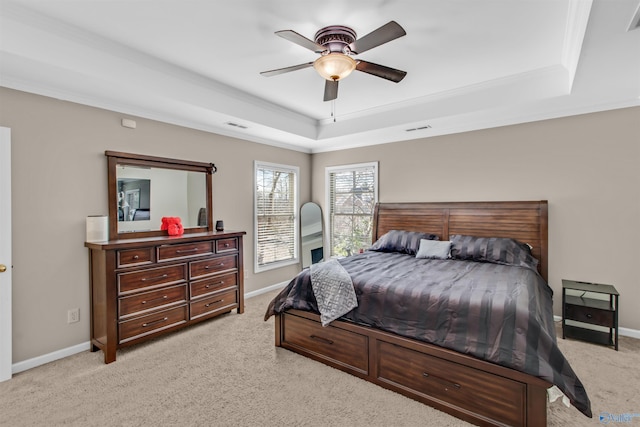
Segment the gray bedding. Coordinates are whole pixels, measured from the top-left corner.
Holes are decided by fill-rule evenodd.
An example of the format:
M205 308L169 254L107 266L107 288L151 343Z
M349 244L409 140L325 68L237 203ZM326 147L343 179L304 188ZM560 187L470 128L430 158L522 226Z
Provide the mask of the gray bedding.
M420 340L467 354L541 378L557 386L584 415L591 417L590 401L582 384L557 346L552 307L552 291L539 274L528 268L475 261L420 259L405 254L369 251L339 260L352 279L359 305L340 319L374 327L403 336ZM271 302L264 319L291 308L319 313L309 277L309 269L305 269L288 284Z

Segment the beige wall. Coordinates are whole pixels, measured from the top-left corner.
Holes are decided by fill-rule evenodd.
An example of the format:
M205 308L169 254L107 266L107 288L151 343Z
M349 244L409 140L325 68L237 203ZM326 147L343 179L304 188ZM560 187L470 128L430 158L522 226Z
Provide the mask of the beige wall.
M214 219L224 219L226 229L247 230L245 241L246 292L291 279L299 269L298 265L253 275L253 160L300 166L301 180L300 202L312 200L324 206L324 166L380 161L380 201L549 200L550 283L555 292L555 313L560 314L560 279L569 278L615 284L621 293L621 326L640 330L640 314L635 308L640 297L635 242L640 241L640 142L637 135L640 107L433 138L311 155L133 117L139 126L134 130L121 127L122 114L11 90L0 88L0 126L12 128L13 298L13 363L89 341L89 296L87 251L84 247L85 216L107 212L105 149L217 163L219 171L214 177ZM72 325L65 322L68 308L80 307L81 321Z
M324 206L324 167L379 160L379 198L380 202L424 201L549 200L549 281L554 293L554 313L561 314L561 282L563 278L614 284L620 293L620 323L622 327L640 330L640 284L638 244L640 240L640 138L639 133L640 107L631 108L451 135L312 155L312 200Z
M219 172L214 175L214 219L223 219L228 230L245 230L245 288L247 292L288 280L298 272L300 267L296 265L253 275L253 176L254 160L300 166L300 202L310 200L310 155L134 117L138 127L134 130L120 126L122 114L6 89L0 87L0 125L12 129L13 301L13 359L15 363L89 341L89 313L88 252L84 245L86 215L107 213L106 161L104 150L111 150L216 163ZM81 322L67 325L67 309L80 307Z

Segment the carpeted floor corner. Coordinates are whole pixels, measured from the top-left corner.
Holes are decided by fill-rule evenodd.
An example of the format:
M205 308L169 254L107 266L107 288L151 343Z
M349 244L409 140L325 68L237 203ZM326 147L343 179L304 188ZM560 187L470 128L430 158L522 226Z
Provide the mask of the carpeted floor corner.
M301 426L465 426L469 424L415 401L314 361L274 346L273 318L266 322L262 320L267 305L275 291L246 300L246 310L242 316L234 312L153 341L118 351L117 362L105 366L102 353L85 352L15 375L13 379L0 384L0 425L6 426ZM558 402L549 405L549 426L576 426L599 425L598 413L640 413L640 399L637 392L640 381L640 340L622 337L619 351L582 342L558 339L560 347L585 385L592 401L594 419L587 419L574 408L567 408ZM630 423L640 423L639 417Z

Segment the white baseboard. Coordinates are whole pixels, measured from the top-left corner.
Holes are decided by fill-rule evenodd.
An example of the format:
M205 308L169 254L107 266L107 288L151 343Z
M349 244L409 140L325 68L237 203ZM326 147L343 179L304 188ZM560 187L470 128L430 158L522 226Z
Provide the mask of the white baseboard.
M287 285L290 281L286 281L284 282L278 283L267 287L256 290L251 292L245 293L245 299L251 298L256 296L276 290L282 288Z
M35 357L12 365L12 373L14 374L28 370L54 361L60 359L85 351L90 350L90 343L89 341L79 344L59 350L40 356Z
M34 368L81 352L90 350L91 343L89 341L69 347L13 364L12 367L12 374L14 374ZM279 283L254 291L245 294L246 299L253 297L282 288L287 285L289 281Z

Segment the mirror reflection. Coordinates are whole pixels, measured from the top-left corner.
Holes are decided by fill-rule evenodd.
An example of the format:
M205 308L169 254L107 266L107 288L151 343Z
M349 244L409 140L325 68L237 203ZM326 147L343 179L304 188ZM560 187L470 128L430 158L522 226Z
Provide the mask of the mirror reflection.
M206 203L206 174L201 172L153 167L147 167L119 164L116 169L116 174L118 217L118 233L160 230L161 217L180 217L185 228L198 227L207 227Z
M323 233L322 214L320 206L312 202L307 202L301 208L300 218L301 230L301 235L302 267L304 268L322 261L324 257L323 248Z
M117 180L118 190L118 221L132 221L149 220L150 216L150 179L130 179L125 178Z

